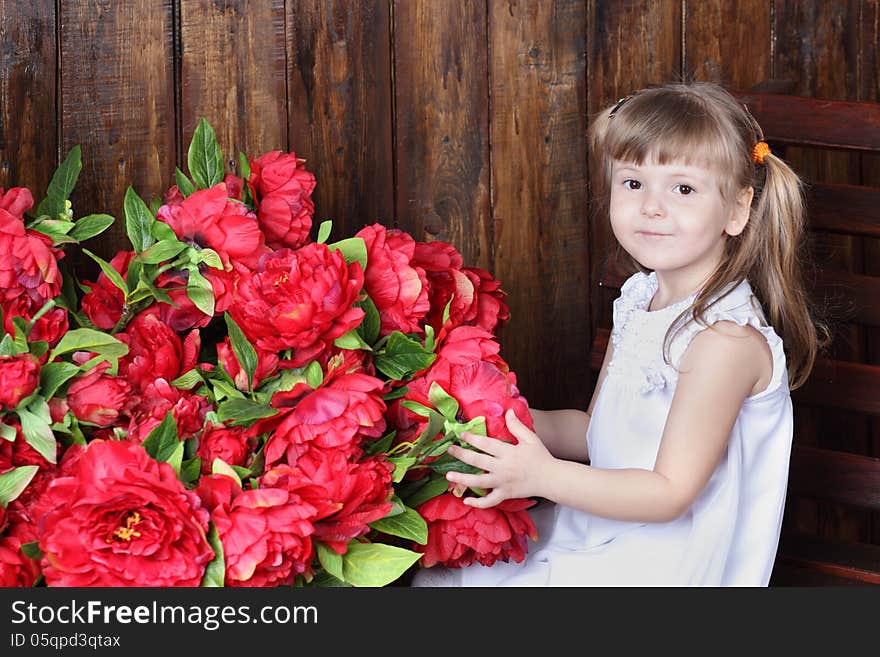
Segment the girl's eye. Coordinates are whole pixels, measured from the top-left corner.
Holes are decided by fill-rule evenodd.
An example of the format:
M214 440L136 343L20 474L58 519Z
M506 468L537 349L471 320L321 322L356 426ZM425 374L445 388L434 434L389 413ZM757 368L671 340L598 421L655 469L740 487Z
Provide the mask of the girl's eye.
M684 184L680 184L675 186L675 188L680 194L684 195L688 195L694 191L693 188L688 185Z
M637 190L641 188L641 184L639 181L631 179L627 179L623 181L624 188L631 190Z

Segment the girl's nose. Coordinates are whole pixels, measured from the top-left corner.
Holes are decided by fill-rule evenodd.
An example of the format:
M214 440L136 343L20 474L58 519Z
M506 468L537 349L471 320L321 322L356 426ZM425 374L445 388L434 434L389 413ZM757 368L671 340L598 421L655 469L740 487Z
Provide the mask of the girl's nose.
M648 192L642 196L642 202L641 213L646 216L651 217L662 216L664 212L662 204L656 194Z

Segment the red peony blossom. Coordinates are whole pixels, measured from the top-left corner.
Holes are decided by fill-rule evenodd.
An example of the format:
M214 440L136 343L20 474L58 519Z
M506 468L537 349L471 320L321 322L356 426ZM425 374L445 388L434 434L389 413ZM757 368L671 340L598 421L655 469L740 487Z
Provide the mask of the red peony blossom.
M201 472L208 474L212 472L212 466L215 458L219 458L229 465L245 466L250 452L249 434L243 427L225 427L221 425L214 425L208 422L199 438L199 443L197 454L201 459Z
M171 226L180 240L202 248L210 248L216 251L227 269L231 267L249 269L255 267L261 255L268 251L255 216L240 202L229 200L226 184L221 182L208 189L197 191L176 204L166 204L159 208L157 218Z
M378 438L384 433L386 405L382 399L383 381L365 374L353 373L340 375L329 379L320 387L314 390L304 383L297 384L291 391L275 393L271 404L284 412L255 424L253 428L256 434L272 430L264 450L267 465L273 465L283 460L290 465L296 465L298 458L311 445L325 449L332 449L347 455L357 453L361 440Z
M33 205L32 193L24 188L12 188L4 194L0 188L0 300L9 301L18 296L24 296L39 309L47 301L57 296L61 289L61 276L56 260L63 256L61 251L52 247L51 239L37 231L25 229L23 216Z
M99 364L84 375L75 379L68 388L66 398L67 405L77 419L101 427L115 426L125 414L131 390L128 380L119 376L112 376L105 373L110 366L106 361Z
M0 587L30 587L34 585L41 572L39 563L23 554L21 550L22 545L37 540L37 534L32 524L25 520L10 513L6 520L6 526L4 530L4 522L0 519ZM0 517L5 513L0 506Z
M313 522L315 527L313 538L322 542L340 554L345 553L348 543L356 537L366 534L370 529L368 524L387 515L392 506L390 501L392 494L391 476L394 468L383 456L368 458L358 462L351 461L340 451L314 448L309 450L298 459L295 468L283 465L266 472L260 482L260 487L301 487L298 482L305 481L312 485L300 491L302 496L317 509Z
M202 429L206 415L212 407L208 399L200 395L181 390L173 386L165 379L159 378L144 387L129 411L130 419L127 430L129 439L138 442L143 441L155 427L161 423L170 410L177 428L179 438L183 440L193 437Z
M39 384L40 370L39 362L36 357L28 353L0 357L0 410L11 410L16 408L21 400L33 393Z
M160 318L175 331L181 332L194 328L202 328L209 324L213 317L205 314L192 302L185 290L190 273L170 270L159 275L156 282L158 287L166 291L172 303L158 303ZM204 266L200 267L200 273L211 285L215 301L214 316L220 315L229 308L233 298L232 294L240 275L236 270L224 271Z
M314 175L303 167L305 160L296 157L294 153L285 153L273 151L251 161L251 171L248 184L257 207L257 216L269 246L276 249L287 248L299 248L307 243L314 213L314 204L310 196L316 184Z
M347 264L340 251L332 251L324 244L312 243L296 251L283 249L265 257L255 271L242 277L229 312L255 347L264 351L294 350L290 365L296 367L305 365L330 347L334 340L360 324L365 312L353 306L363 286L363 273L358 263Z
M468 566L477 562L489 567L497 561L508 561L521 562L525 557L527 550L527 537L537 540L536 528L526 509L533 505L535 501L524 499L507 499L493 507L482 509L466 506L460 498L448 492L420 504L416 511L428 522L428 543L424 546L414 544L413 549L423 553L422 566L429 567L439 564L455 568Z
M295 489L265 488L242 490L229 477L215 475L201 479L200 494L206 502L214 504L211 516L223 546L226 568L225 585L230 586L279 586L292 584L295 575L309 571L314 554L311 535L315 529L310 521L315 512L314 507L302 498Z
M143 389L159 377L170 381L195 367L200 344L200 336L198 330L190 331L184 340L169 326L161 319L159 308L155 304L136 316L123 331L114 336L128 346L128 353L119 360L119 373L136 389Z
M101 272L95 282L84 281L85 285L90 287L90 291L84 295L81 302L83 310L93 324L101 329L108 330L113 329L122 315L125 298L122 290L112 283L107 275ZM134 251L120 251L109 262L110 266L126 280L128 267L134 255Z
M209 517L197 495L183 486L170 465L154 461L140 445L125 441L94 440L84 447L73 446L67 453L77 452L73 466L49 484L36 505L41 512L37 527L40 548L44 555L41 561L46 583L50 586L199 586L208 562L215 556L206 539Z
M364 287L379 311L381 322L380 337L397 330L405 333L414 332L422 333L420 322L430 309L427 278L424 269L410 265L415 249L415 242L411 236L400 230L388 230L380 224L373 224L360 230L356 235L364 240L368 255L368 261Z

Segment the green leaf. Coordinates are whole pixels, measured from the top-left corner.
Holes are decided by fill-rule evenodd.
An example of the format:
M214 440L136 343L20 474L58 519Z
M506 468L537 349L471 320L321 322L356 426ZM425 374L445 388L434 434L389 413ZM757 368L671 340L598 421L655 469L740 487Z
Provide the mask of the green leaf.
M193 260L194 264L204 263L210 268L222 270L224 267L222 260L219 255L215 250L208 248L204 248L196 252L198 256L197 262Z
M429 391L429 400L447 419L455 420L459 410L459 402L445 391L440 384L435 381L431 383Z
M66 333L52 351L48 360L53 361L59 356L68 352L83 351L90 351L111 358L118 358L128 353L128 347L125 343L102 331L86 328L71 330Z
M201 463L201 457L197 456L193 458L182 462L179 475L179 479L184 483L191 483L196 481L200 477Z
M57 442L51 428L51 418L47 402L40 399L26 409L19 407L16 411L21 423L22 432L26 442L51 463L57 463Z
M38 541L31 541L33 542L23 543L20 548L23 554L30 559L38 560L43 557L43 552L40 550Z
M223 546L216 528L212 521L207 537L207 540L215 555L213 559L208 563L201 583L201 587L223 587L225 582L225 562Z
M408 507L416 509L423 503L448 491L449 487L449 483L442 475L437 477L425 478L404 490L399 491L400 496Z
M180 471L185 447L183 442L178 442L177 445L172 453L166 461L173 468L176 475L180 478Z
M40 466L35 465L29 465L17 467L0 474L0 505L6 506L20 495L25 489L33 478Z
M115 222L115 218L107 214L91 214L77 220L69 234L69 236L78 242L82 242L92 238L100 234Z
M399 578L404 572L421 558L421 554L399 547L383 544L352 541L343 557L343 580L355 586L366 587L379 587L387 585Z
M395 331L390 336L383 350L376 354L374 359L376 368L391 379L402 380L430 366L436 358L436 354L426 349L420 342L408 337L399 331Z
M0 438L10 442L14 442L17 436L17 432L16 428L8 424L0 423Z
M240 399L230 399L219 404L217 408L218 417L221 422L236 425L248 424L256 420L273 416L277 414L278 410L248 399L238 398Z
M312 361L305 369L303 373L309 386L316 390L323 382L323 372L320 365L317 361Z
M155 220L149 208L130 185L126 191L124 199L124 211L126 232L135 252L139 253L149 248L153 243L151 228Z
M188 177L178 168L175 168L175 177L177 186L184 198L189 196L197 190Z
M121 274L107 262L84 247L81 251L98 263L102 271L115 286L122 291L123 295L128 295L128 288L126 283Z
M173 417L172 411L168 411L165 417L160 424L154 427L142 444L147 453L158 462L166 462L171 458L178 446L182 444L179 439L177 427Z
M347 263L359 262L362 268L366 270L368 258L366 246L364 240L359 237L353 237L338 241L327 246L332 251L339 250L342 254Z
M247 156L243 153L239 151L239 173L244 182L243 189L247 189L247 182L251 174L251 167Z
M206 315L213 317L215 308L215 298L211 284L199 271L197 266L189 266L189 277L186 290L187 295L196 307Z
M46 363L41 369L40 374L40 387L41 395L47 399L53 397L58 389L77 374L80 370L79 366L71 363L60 361Z
M74 222L54 220L43 220L35 223L29 227L50 237L54 245L77 242L67 234L75 227Z
M392 481L395 483L399 483L403 478L406 473L411 466L416 464L417 458L404 456L402 457L391 457L386 460L394 465L394 471L392 477Z
M47 188L46 197L39 205L37 209L37 215L46 215L55 220L66 214L66 202L69 198L70 194L73 190L82 167L80 146L76 145L69 152L65 159L55 172Z
M198 368L193 368L171 381L171 384L181 390L190 390L194 388L204 381Z
M178 239L176 234L170 226L162 221L156 220L151 227L151 233L157 241L172 241Z
M326 571L338 579L343 580L343 556L339 554L333 549L316 540L314 543L319 561Z
M240 366L247 374L248 390L253 390L253 380L258 363L258 358L256 350L251 344L239 326L227 311L224 315L233 352Z
M200 189L207 189L221 182L224 176L224 158L214 130L206 120L202 118L195 130L188 151L188 168L194 182Z
M370 527L384 533L412 540L422 545L427 544L428 534L427 522L418 512L411 508L404 506L404 512L377 520L370 523Z
M215 457L212 463L212 474L218 474L227 476L233 479L237 483L239 487L242 487L242 483L241 478L237 472L228 464L222 459L218 457Z
M186 244L176 239L176 237L172 240L162 240L158 241L138 255L138 259L142 262L148 264L157 264L170 259L176 256L188 247Z
M366 350L371 351L370 345L365 342L357 329L353 329L334 340L334 345L341 349L352 350Z
M332 229L332 220L325 220L320 224L318 233L317 242L320 243L325 243L329 237Z
M381 320L379 312L373 300L367 295L364 299L355 303L354 305L363 309L365 313L364 319L357 329L366 344L373 345L378 338L381 327Z

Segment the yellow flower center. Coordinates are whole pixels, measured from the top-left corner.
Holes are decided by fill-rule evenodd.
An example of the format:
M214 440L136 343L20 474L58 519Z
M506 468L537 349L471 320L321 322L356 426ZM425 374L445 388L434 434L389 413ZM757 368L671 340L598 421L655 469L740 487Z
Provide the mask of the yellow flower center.
M115 537L121 540L128 541L135 537L140 537L141 533L135 530L134 526L138 524L142 519L138 512L130 512L124 520L124 526L122 524L113 531L112 536L108 539L108 543Z
M275 285L276 287L288 282L289 278L289 274L287 273L282 273L276 278Z

